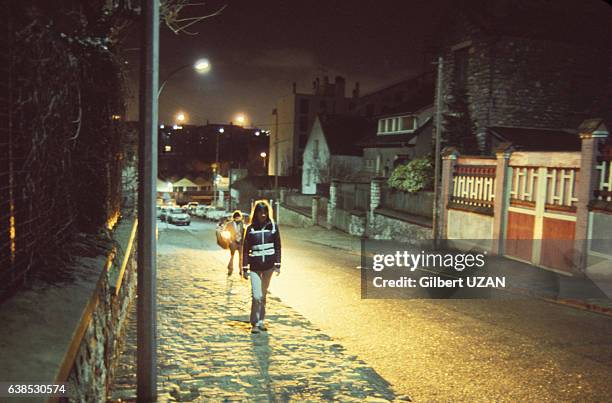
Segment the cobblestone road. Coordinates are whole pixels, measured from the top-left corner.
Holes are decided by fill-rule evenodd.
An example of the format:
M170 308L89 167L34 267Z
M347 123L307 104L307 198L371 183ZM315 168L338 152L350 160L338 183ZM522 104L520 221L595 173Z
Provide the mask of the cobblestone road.
M224 269L226 254L218 249L205 250L189 230L168 228L160 232L158 267L158 368L160 401L343 401L347 402L409 400L408 396L397 396L389 384L371 368L356 357L348 354L343 347L314 326L304 317L271 295L268 302L268 333L251 335L248 314L250 303L249 284L235 276L227 279ZM111 393L112 400L131 400L135 398L135 321L131 320L125 349Z

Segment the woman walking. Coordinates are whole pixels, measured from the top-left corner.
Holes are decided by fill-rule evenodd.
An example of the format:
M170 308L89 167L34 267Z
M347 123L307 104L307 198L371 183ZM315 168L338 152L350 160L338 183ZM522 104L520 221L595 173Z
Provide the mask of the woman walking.
M266 199L255 202L251 216L251 224L246 228L243 244L243 263L242 272L245 279L250 277L252 290L252 301L250 319L251 327L251 333L258 333L262 331L267 331L264 321L266 308L266 295L273 271L280 275L281 261L281 243L278 227L271 216L272 210Z

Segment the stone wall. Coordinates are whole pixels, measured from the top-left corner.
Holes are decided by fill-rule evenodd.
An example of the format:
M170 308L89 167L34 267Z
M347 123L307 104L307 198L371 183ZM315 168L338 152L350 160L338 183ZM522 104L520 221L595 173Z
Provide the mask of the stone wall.
M382 240L395 240L401 242L408 242L432 238L432 228L409 222L398 213L392 214L385 214L380 209L373 213L369 223L368 234L370 238Z
M286 205L280 204L279 220L278 220L281 225L287 225L297 227L308 227L313 225L313 221L310 214L310 210L306 209L299 209L290 207Z
M70 400L80 402L105 401L107 396L107 392L113 378L115 366L118 362L121 349L121 343L129 307L134 299L136 291L136 243L134 239L130 255L127 259L122 280L118 289L115 288L124 256L120 254L117 255L109 269L103 272L90 302L92 308L91 315L83 318L81 325L87 326L80 342L68 380L71 395ZM127 248L125 241L121 247Z
M328 212L328 216L331 220L330 224L334 228L340 229L340 230L355 236L360 236L364 235L365 229L367 222L367 215L364 213L353 212L338 208L334 208L334 214L330 217Z
M467 87L469 106L479 137L484 145L486 126L506 126L544 128L576 128L585 118L609 114L612 84L609 75L612 68L612 52L592 47L555 41L522 37L490 35L464 17L455 19L447 31L440 54L443 58L443 83L441 91L442 99L446 100L454 81L455 53L462 49L468 51Z

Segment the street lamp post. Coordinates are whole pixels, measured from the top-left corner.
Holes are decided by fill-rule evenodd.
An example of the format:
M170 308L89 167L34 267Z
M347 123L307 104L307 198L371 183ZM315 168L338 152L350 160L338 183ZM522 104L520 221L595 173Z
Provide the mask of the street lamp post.
M222 126L218 131L216 138L216 148L215 167L213 171L213 179L214 177L213 184L214 188L213 189L213 205L217 205L218 180L219 164L219 139L220 135L224 133L224 129Z
M210 67L210 62L206 59L199 59L193 64L187 64L179 67L171 72L163 81L159 87L157 95L158 99L170 78L179 72L187 68L192 67L196 72L200 74L204 74L210 71L211 65Z

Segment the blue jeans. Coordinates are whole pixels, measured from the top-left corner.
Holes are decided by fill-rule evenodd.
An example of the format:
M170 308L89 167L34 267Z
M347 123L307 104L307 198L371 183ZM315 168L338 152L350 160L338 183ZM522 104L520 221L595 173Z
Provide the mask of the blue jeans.
M274 269L272 268L263 271L250 271L250 277L252 289L252 302L250 320L251 325L255 326L255 325L263 323L265 317L267 292Z

